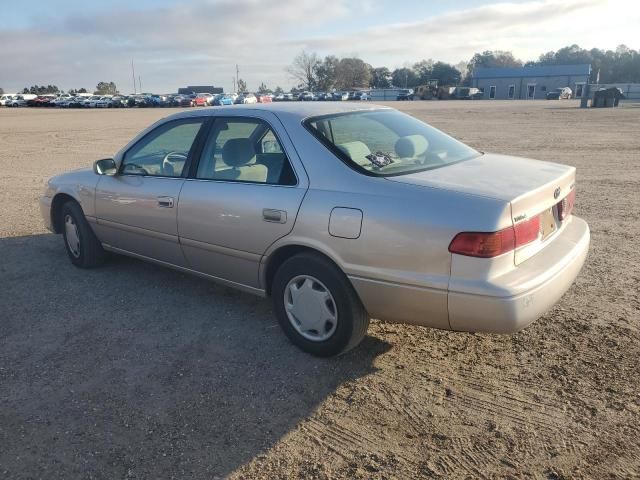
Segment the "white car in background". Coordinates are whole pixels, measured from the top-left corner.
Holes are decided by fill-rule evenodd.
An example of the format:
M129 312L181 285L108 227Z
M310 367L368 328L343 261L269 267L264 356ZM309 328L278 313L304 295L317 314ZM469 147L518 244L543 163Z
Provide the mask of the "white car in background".
M4 95L0 96L0 105L3 106L9 106L10 101L13 99L14 95L10 94L2 94Z

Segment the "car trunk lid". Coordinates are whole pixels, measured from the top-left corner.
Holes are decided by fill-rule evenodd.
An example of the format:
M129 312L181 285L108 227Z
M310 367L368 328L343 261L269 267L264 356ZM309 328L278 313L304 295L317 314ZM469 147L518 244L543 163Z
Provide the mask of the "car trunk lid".
M539 252L560 228L566 216L567 206L562 207L570 193L575 196L575 167L523 158L493 154L484 154L476 158L439 168L406 175L387 177L390 181L399 182L434 188L447 189L475 195L503 200L511 204L512 220L516 230L526 222L538 218L539 222L539 231L536 239L515 249L515 263L519 264Z

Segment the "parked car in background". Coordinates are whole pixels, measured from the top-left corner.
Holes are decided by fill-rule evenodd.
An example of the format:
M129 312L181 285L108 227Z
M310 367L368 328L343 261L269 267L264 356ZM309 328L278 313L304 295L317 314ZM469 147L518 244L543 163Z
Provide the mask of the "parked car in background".
M333 100L333 97L331 93L325 92L319 92L315 94L315 100L318 101L324 101Z
M256 95L252 93L248 92L244 92L240 94L239 94L235 100L234 104L253 104L258 103Z
M298 101L312 101L314 100L314 96L313 93L306 91L299 93L298 97Z
M112 98L111 96L102 96L96 101L95 106L97 108L108 108L111 106Z
M272 103L273 99L273 95L269 94L256 94L256 98L258 103Z
M294 97L294 94L290 93L285 93L284 92L282 101L294 101L296 97Z
M349 98L349 92L343 92L337 91L332 93L333 100L338 101L347 101Z
M208 93L198 93L192 102L192 105L198 107L204 107L209 106L213 103L211 103L213 100L213 95Z
M274 95L273 100L273 101L277 102L284 101L284 93L282 93Z
M27 105L27 100L24 95L15 95L15 96L6 102L6 106L13 107L26 107Z
M397 100L402 101L404 101L413 100L414 96L414 93L412 89L403 89L398 93Z
M173 105L179 107L187 107L191 106L192 101L191 97L184 95L178 95L174 97L173 98Z
M15 95L5 94L4 94L0 96L0 105L3 106L9 106L10 101L14 98Z
M576 167L477 151L415 118L392 109L352 103L325 105L299 103L237 108L230 117L225 109L177 113L149 127L113 157L96 161L92 167L52 177L39 204L46 227L62 236L68 257L75 266L89 269L104 263L108 251L148 260L272 299L275 316L289 339L304 351L321 356L337 355L355 347L365 337L370 317L456 331L511 333L526 327L554 305L573 283L587 256L590 238L588 223L572 214L576 196Z
M572 90L568 87L560 87L562 88L557 88L546 93L546 100L551 100L572 99Z
M350 100L369 100L370 98L367 92L361 91L355 91L350 94L349 99Z
M98 95L93 95L84 99L83 106L86 108L96 108L97 104L97 102L101 100L102 97Z
M224 106L233 105L235 101L235 99L234 95L230 94L220 94L215 97L214 102L213 104L217 106Z

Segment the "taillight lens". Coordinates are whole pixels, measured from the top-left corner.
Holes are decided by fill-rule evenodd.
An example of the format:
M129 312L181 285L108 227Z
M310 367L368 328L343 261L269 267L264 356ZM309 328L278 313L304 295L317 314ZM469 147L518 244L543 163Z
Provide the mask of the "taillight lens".
M495 232L463 232L456 235L449 246L449 252L473 257L488 258L495 257L512 250L515 248L515 242L514 229L511 227Z
M538 239L540 228L540 215L526 221L520 222L513 227L509 227L496 232L463 232L456 235L448 247L450 252L462 255L483 258L490 258L498 256L530 243Z
M562 201L557 204L558 218L562 221L566 219L572 213L574 206L576 198L576 192L575 187Z

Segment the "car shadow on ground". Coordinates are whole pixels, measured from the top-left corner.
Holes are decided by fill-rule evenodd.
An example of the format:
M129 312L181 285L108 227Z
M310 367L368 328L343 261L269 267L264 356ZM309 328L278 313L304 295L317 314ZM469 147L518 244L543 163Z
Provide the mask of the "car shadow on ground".
M272 314L269 301L221 287L209 282L125 257L115 256L102 268L82 271L69 263L60 237L48 234L0 239L0 448L0 471L3 477L86 478L210 478L231 473L273 445L310 414L340 385L373 372L375 358L390 349L386 342L367 336L361 348L336 359L318 359L300 352L287 341Z

